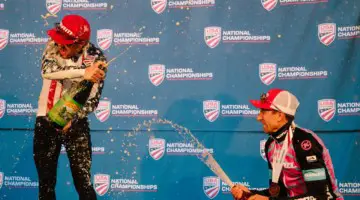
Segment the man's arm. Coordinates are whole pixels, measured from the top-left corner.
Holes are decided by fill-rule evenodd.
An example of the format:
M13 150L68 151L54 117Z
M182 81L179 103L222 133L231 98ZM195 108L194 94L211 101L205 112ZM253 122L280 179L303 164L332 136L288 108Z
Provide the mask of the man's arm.
M57 49L56 44L52 41L51 41L47 43L45 50L42 57L42 77L46 79L57 80L69 79L74 78L80 78L84 77L85 71L81 65L77 66L63 66L59 65L57 59L61 58L57 54Z
M93 85L91 93L82 109L77 113L74 119L76 120L78 118L82 118L86 117L89 113L93 112L97 107L99 103L100 98L102 93L102 90L104 86L104 80L99 81L101 82L96 83ZM96 54L95 57L94 63L101 62L106 63L107 59L106 58L100 50L95 50L94 53ZM105 74L104 79L106 75L106 71Z
M324 157L324 153L328 152L321 140L314 134L307 132L303 130L299 130L302 131L295 140L294 147L296 154L297 159L300 165L303 175L307 190L307 194L303 196L299 197L294 197L294 199L308 197L312 196L318 199L324 198L329 199L336 199L336 196L332 188L331 178L329 174L328 167L325 162Z

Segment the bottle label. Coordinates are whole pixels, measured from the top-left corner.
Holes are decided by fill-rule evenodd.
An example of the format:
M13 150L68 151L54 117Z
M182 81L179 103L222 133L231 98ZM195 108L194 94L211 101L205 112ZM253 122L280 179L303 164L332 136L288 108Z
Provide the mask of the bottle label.
M47 116L51 119L50 120L63 127L67 124L80 109L82 106L71 98L69 95L64 95L54 106L49 112Z

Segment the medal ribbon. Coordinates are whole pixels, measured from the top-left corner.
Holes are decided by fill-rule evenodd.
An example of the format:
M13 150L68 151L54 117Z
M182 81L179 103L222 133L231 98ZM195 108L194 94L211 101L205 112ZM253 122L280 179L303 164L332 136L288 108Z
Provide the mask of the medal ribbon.
M287 137L284 141L280 153L278 153L275 143L275 152L273 156L272 167L273 168L272 175L272 182L274 183L278 183L279 179L284 163L285 157L292 139L293 133L292 128L290 125Z

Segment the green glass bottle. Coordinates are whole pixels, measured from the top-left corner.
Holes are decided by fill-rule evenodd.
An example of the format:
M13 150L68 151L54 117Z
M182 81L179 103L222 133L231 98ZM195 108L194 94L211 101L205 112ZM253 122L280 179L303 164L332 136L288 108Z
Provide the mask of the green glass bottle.
M47 114L48 118L53 124L54 127L58 129L62 129L68 122L72 120L74 116L85 104L87 100L90 95L94 83L88 80L84 80L80 82L78 86L72 88L63 95L61 99L57 102ZM99 65L99 68L106 72L107 68Z

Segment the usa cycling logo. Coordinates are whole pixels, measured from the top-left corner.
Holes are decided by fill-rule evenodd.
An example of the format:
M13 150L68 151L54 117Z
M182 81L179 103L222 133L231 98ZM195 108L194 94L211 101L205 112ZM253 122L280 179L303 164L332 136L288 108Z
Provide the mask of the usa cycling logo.
M203 113L206 119L210 122L214 122L218 117L220 113L220 101L214 100L205 100L207 101L203 101Z
M289 5L294 5L309 4L322 3L326 3L329 1L327 0L280 0L280 5L284 6ZM277 6L278 0L261 0L262 5L267 11L271 11L272 10Z
M336 34L336 24L334 23L323 23L318 25L318 37L321 43L327 46L329 46L335 40Z
M277 65L273 63L264 63L259 65L259 76L261 80L264 84L269 85L275 80L277 71Z
M148 77L150 81L153 85L158 86L162 83L165 77L165 65L159 64L151 64L153 65L149 65L148 72Z
M149 140L149 153L151 157L155 160L158 160L162 158L165 152L165 147L166 141L163 139L157 138L153 138Z
M154 11L158 14L159 14L163 13L166 8L167 2L167 0L151 0L151 6Z
M0 50L4 49L7 46L9 38L9 30L0 29Z
M107 193L108 190L110 185L110 175L104 174L95 174L94 177L94 186L96 193L100 196L102 196Z
M6 101L2 99L0 99L0 119L3 117L6 111Z
M109 118L111 111L111 102L108 100L101 100L98 105L94 113L96 117L100 122L104 122L105 121Z
M62 7L62 0L46 0L46 7L49 13L53 15L57 14L61 9Z
M264 8L265 9L268 11L270 11L275 8L278 2L278 0L261 0L262 5Z
M218 194L220 190L220 179L217 177L213 176L203 177L203 190L206 196L210 199L214 199Z
M204 30L204 38L205 42L209 48L214 48L220 43L221 39L221 27L217 27L213 26L211 27L205 27Z
M334 115L335 117L336 107L336 101L333 99L321 99L323 100L318 100L318 113L321 118L325 121L328 122L333 119Z
M266 157L265 146L267 140L265 139L264 139L260 141L260 154L262 158L266 161L267 161Z
M94 62L96 58L95 56L88 55L84 58L83 62L87 67L92 65Z
M97 30L97 43L99 47L103 50L107 50L111 45L113 40L113 31L110 29L99 29L101 30Z

